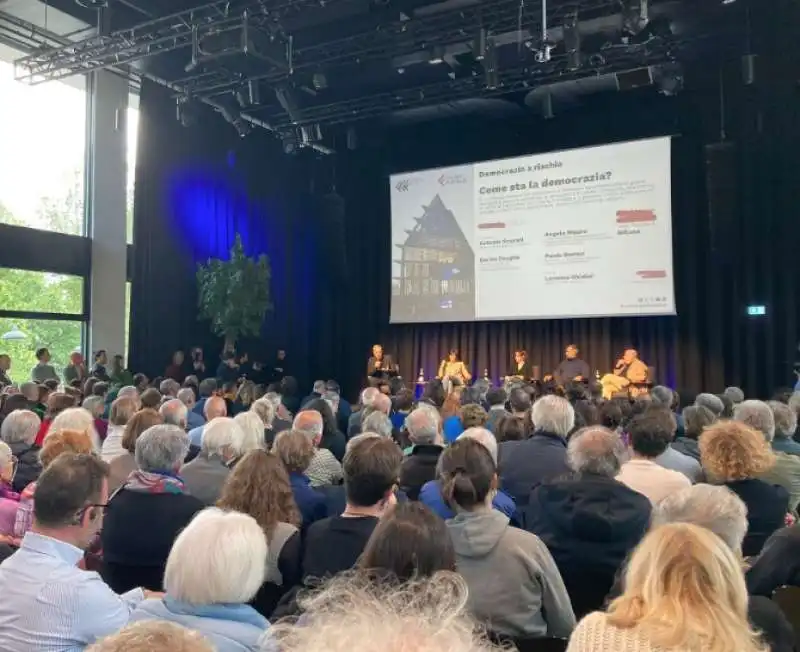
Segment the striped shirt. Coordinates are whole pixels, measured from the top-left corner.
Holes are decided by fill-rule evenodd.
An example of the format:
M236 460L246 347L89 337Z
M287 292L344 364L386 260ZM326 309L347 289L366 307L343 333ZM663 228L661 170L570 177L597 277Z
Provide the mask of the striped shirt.
M79 652L98 639L116 632L127 624L132 611L144 598L142 589L135 589L119 596L107 586L96 572L80 570L77 565L83 556L83 551L67 543L29 531L24 538L20 549L0 565L0 649L4 652L29 652L33 650L51 652Z

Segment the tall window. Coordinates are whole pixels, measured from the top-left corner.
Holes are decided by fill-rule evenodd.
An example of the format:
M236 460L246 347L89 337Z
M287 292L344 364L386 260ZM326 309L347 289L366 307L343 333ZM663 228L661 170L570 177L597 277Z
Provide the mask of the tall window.
M55 82L32 86L14 81L12 63L0 61L0 223L17 225L74 235L83 235L85 231L84 200L85 141L87 104L85 91L62 82Z
M83 278L74 276L5 268L0 268L0 353L8 354L12 360L11 378L17 382L24 382L30 379L30 370L36 362L35 351L42 347L49 348L56 369L65 366L71 353L82 348L85 319L83 301Z
M137 146L138 127L139 121L138 97L132 92L129 97L129 107L127 113L127 145L126 149L127 167L126 196L126 224L127 244L133 244L133 222L134 218L133 211L135 173Z

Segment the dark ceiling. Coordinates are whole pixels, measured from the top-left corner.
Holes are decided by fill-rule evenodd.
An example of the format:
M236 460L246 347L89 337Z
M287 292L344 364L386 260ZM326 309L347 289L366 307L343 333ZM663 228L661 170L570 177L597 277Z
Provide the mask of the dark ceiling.
M367 120L425 119L435 107L488 110L528 107L547 116L553 100L599 91L651 85L666 95L680 91L684 68L743 54L747 44L748 1L694 0L446 0L234 0L204 4L194 0L107 0L103 10L84 7L103 0L49 0L50 5L89 23L103 25L104 35L53 51L34 54L23 62L37 79L53 79L108 66L136 71L173 88L183 121L191 120L194 102L210 103L243 134L257 124L301 145L323 144L325 131Z

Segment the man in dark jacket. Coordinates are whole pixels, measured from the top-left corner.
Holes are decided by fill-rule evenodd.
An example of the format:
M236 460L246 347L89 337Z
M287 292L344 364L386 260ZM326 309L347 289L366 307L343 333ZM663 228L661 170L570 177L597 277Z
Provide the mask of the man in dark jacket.
M444 449L441 443L441 420L435 409L422 407L412 411L407 417L405 422L409 438L412 444L402 464L400 475L400 487L408 496L410 500L418 500L421 488L428 482L434 480L436 476L436 467L440 456Z
M567 448L565 439L574 426L574 410L566 399L553 395L548 395L537 400L532 409L531 417L533 422L534 434L530 439L519 441L510 441L501 443L499 451L499 463L501 488L513 498L520 512L524 512L532 490L544 481L569 473L566 458Z
M508 398L506 391L501 387L491 387L486 394L486 401L488 405L488 418L485 427L494 434L496 434L496 427L497 423L502 416L512 416L505 408L505 404Z
M616 573L630 552L639 542L649 527L651 508L649 499L614 479L620 468L624 445L618 434L600 426L593 426L575 434L569 442L568 459L573 475L545 482L532 491L526 516L526 529L538 535L549 549L560 570L577 618L602 607L605 597L613 585Z

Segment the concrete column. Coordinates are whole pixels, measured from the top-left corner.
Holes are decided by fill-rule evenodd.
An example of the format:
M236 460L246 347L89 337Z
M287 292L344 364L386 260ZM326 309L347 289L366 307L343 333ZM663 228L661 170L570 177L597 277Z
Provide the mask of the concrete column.
M88 233L92 241L91 289L89 339L89 350L107 349L109 356L119 353L127 355L125 349L126 231L126 113L129 96L128 80L104 71L90 73L88 86L90 103L88 136L87 191L89 225Z

